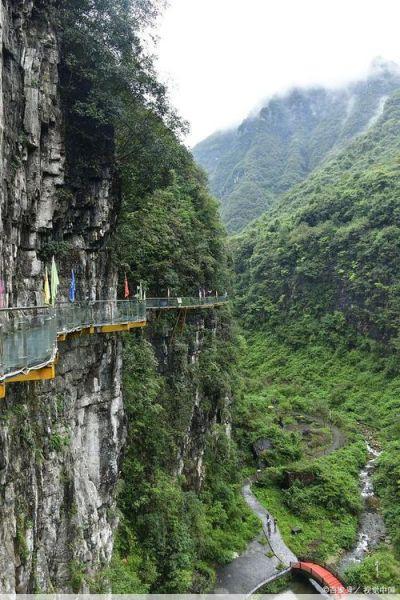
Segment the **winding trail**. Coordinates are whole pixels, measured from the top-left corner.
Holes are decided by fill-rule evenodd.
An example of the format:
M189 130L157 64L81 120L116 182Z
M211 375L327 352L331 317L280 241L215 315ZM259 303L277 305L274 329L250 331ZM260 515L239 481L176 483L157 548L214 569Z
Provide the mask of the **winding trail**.
M247 547L244 553L236 558L230 563L218 569L214 593L249 594L253 593L262 586L290 571L290 562L297 562L297 558L284 542L278 527L274 528L269 536L267 527L268 519L272 521L273 516L257 499L251 491L251 485L256 479L256 474L244 484L242 491L245 501L250 508L258 517L262 524L262 532ZM331 424L329 426L332 432L332 442L323 454L329 454L342 447L345 442L345 436L338 427ZM322 419L315 419L322 423Z
M263 532L249 544L245 552L230 563L220 568L217 573L217 580L214 592L219 593L250 594L263 585L288 571L290 562L296 562L297 558L285 544L278 528L268 537L267 532L267 525L268 519L272 519L272 515L263 507L253 494L251 490L251 484L254 478L244 484L242 491L246 502L251 509L261 519Z
M321 417L317 416L313 416L312 418L315 423L317 423L323 427L329 427L332 435L332 439L328 446L320 450L318 450L313 453L313 457L316 458L328 455L344 446L346 442L346 437L342 430L338 427L332 423L327 423L326 420ZM300 425L294 430L302 432L308 428L310 425L305 423ZM298 414L294 414L294 417L301 417L302 415Z

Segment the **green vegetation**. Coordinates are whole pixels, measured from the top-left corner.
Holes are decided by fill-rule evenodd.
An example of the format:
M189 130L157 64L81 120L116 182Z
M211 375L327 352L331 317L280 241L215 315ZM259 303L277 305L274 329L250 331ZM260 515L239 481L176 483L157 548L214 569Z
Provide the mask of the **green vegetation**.
M236 447L227 434L228 402L237 383L235 341L228 310L187 316L185 328L173 313L150 325L144 336L127 336L124 343L123 394L128 428L118 500L120 519L112 563L89 582L92 591L106 591L110 584L115 593L206 591L213 587L216 564L228 562L258 530L257 520L249 513L240 494L240 472ZM58 9L63 56L61 67L61 92L66 120L68 179L69 188L63 195L64 202L90 202L90 188L86 187L108 168L120 203L116 217L116 234L108 241L122 284L125 272L132 283L142 281L149 295L166 295L167 287L174 295L197 295L199 287L224 291L228 285L224 233L219 220L217 205L206 190L206 179L178 138L184 127L169 105L165 89L156 79L151 58L142 50L142 30L150 26L163 3L156 0L75 0ZM202 351L195 362L189 360L197 335L201 336ZM81 579L75 574L73 582Z
M142 32L151 26L163 4L157 0L116 0L111 3L101 0L72 0L67 3L57 3L55 17L58 21L62 53L62 61L60 67L60 86L65 115L69 175L71 183L80 183L85 189L91 178L99 174L107 163L112 165L116 147L116 130L122 135L128 131L140 148L142 154L153 150L151 140L145 137L153 130L153 123L165 119L170 127L179 129L180 125L168 104L165 88L156 79L151 59L143 49ZM150 159L143 168L150 168L163 171ZM136 115L136 120L131 118L132 114ZM121 163L125 156L119 156ZM149 128L145 123L149 119Z
M117 257L120 264L134 281L143 281L150 294L165 295L168 287L173 295L197 295L198 289L210 286L214 289L225 290L227 285L226 274L226 261L222 230L219 220L216 203L206 192L204 176L195 166L187 154L180 174L173 174L170 184L164 189L159 189L139 201L134 190L127 185L117 241Z
M212 190L221 202L221 215L230 232L240 231L251 221L276 204L282 194L303 180L321 164L329 155L342 147L350 140L364 131L379 112L383 99L400 87L399 74L388 65L379 63L372 69L369 78L339 90L328 90L321 88L295 89L283 96L276 96L269 100L256 116L249 117L237 129L212 135L195 147L194 154L198 162L208 172Z
M27 529L32 529L32 523L26 519L26 518L23 514L19 514L16 520L16 532L15 541L17 552L22 564L26 564L26 563L29 558L29 552L27 540Z
M71 586L74 593L80 593L81 587L85 580L85 569L83 564L76 560L73 560L69 565L69 570Z
M278 594L282 592L287 590L293 583L294 579L291 573L288 573L266 585L257 590L257 594Z
M389 101L382 117L370 133L356 142L345 152L294 190L276 210L249 229L237 242L236 265L240 297L239 304L249 324L261 322L273 327L281 323L283 316L287 321L285 335L295 346L309 341L336 346L345 338L350 345L383 350L383 339L395 350L398 324L397 309L399 301L399 243L398 210L400 137L400 97L396 95Z
M385 429L389 429L389 441L385 446L378 463L378 470L375 479L375 486L381 499L381 505L385 519L391 533L392 538L396 548L400 549L400 451L400 444L398 439L400 426L397 412L396 414L397 418ZM398 379L397 386L400 386L400 379Z
M213 586L216 565L228 562L257 531L257 521L247 512L240 494L242 464L252 470L251 449L261 437L269 442L260 459L265 467L257 486L257 495L276 515L288 544L300 553L332 561L354 542L361 505L357 484L359 468L367 460L359 423L371 428L384 447L377 474L377 487L393 545L382 547L389 574L400 551L399 477L398 439L399 341L400 259L399 198L400 188L400 95L391 96L379 121L345 150L316 170L322 161L364 130L378 110L381 98L400 85L397 76L384 67L369 80L333 94L321 90L297 91L270 101L257 118L248 119L238 131L213 137L196 149L196 156L206 167L213 163L212 184L223 204L222 213L231 230L239 230L268 207L270 212L232 242L237 280L237 312L248 332L246 346L239 347L228 310L204 315L204 329L191 317L182 329L173 315L149 327L148 336L127 336L124 343L124 397L127 420L127 438L119 497L120 522L112 564L91 582L93 591L104 591L110 583L115 593L209 591ZM116 235L108 240L122 282L125 271L132 281L143 281L150 294L196 294L199 287L223 290L229 286L224 241L215 203L206 190L205 179L178 138L185 126L176 116L141 42L143 29L150 26L162 5L155 0L74 0L57 8L63 56L60 73L67 141L68 185L59 202L90 203L90 187L106 169L121 205L116 207ZM373 579L371 559L348 574L352 581ZM228 403L236 391L234 442L227 436ZM74 592L88 579L80 565L71 565ZM202 350L197 361L188 360L200 328ZM307 441L299 424L304 416L314 415ZM55 247L64 252L64 239L45 240L44 252ZM61 451L64 439L55 433L48 446ZM245 376L242 392L236 367L239 354ZM290 528L301 526L295 537ZM73 223L75 232L84 224ZM29 445L32 438L22 429Z
M365 451L358 441L362 432L368 429L383 448L376 474L376 488L393 546L384 545L378 552L387 557L388 571L382 569L380 581L398 585L398 575L393 568L400 555L399 468L399 346L399 269L400 231L398 223L400 180L400 96L397 92L387 102L382 116L369 131L286 195L270 212L232 241L237 275L237 310L249 332L243 366L247 380L244 401L236 412L240 446L245 453L258 437L267 436L273 440L273 447L266 457L267 465L256 494L277 516L288 544L299 553L336 562L341 550L353 544L360 505L356 474L365 459ZM319 415L328 423L336 424L345 434L346 446L326 457L309 454L287 426L301 415ZM349 582L377 583L373 558L368 557L360 566L350 571ZM283 428L280 445L275 443L272 432ZM299 535L292 535L291 527L301 526Z
M70 442L70 436L67 434L61 434L57 432L53 432L55 433L52 433L49 439L49 448L53 451L57 452L61 452L65 447L69 446Z
M307 345L296 348L282 340L282 328L278 335L264 332L253 333L243 342L241 366L246 376L244 383L245 395L235 408L234 418L239 445L244 462L252 464L251 449L253 442L265 437L272 440L273 446L262 458L266 465L253 488L258 498L277 519L282 534L287 544L296 554L336 564L343 550L350 548L355 540L361 501L358 485L358 473L366 458L366 450L359 432L367 427L384 444L385 450L380 459L376 482L387 526L395 548L384 545L380 551L387 557L388 571L392 576L385 577L382 563L382 576L374 579L375 561L368 559L348 575L350 584L373 582L399 587L398 573L389 566L398 564L398 475L398 441L390 439L398 436L398 423L392 421L398 404L399 376L388 377L384 360L362 350ZM324 457L316 447L314 459L309 446L309 439L289 430L294 423L304 421L304 415L320 415L328 423L335 423L346 435L340 442L340 447ZM270 436L278 430L281 438ZM367 570L370 574L364 581L362 577ZM326 444L331 447L332 441L327 438ZM301 528L295 535L292 528Z
M366 458L365 446L357 434L354 419L337 410L335 401L338 382L347 382L347 394L355 406L364 396L363 384L366 373L359 373L356 361L352 367L324 348L311 350L307 348L295 352L272 335L258 333L249 338L246 350L243 354L242 367L248 376L244 398L236 408L235 416L240 446L244 452L244 459L250 461L249 449L256 440L265 436L273 442L271 450L263 456L266 466L259 478L254 492L278 520L281 531L289 546L299 555L308 555L320 560L331 560L338 557L340 550L351 546L357 532L357 517L362 506L358 487L358 473ZM336 422L346 433L346 440L339 440L340 445L346 442L345 446L326 456L321 456L319 447L315 448L315 456L310 455L309 440L290 430L291 424L307 414L325 417L327 423ZM302 528L298 535L291 534L294 527ZM326 442L329 446L332 442L328 437Z
M335 513L317 505L311 506L306 516L302 516L296 508L290 509L286 502L286 495L280 488L272 485L265 485L255 489L257 498L273 513L277 520L283 538L292 551L299 556L306 556L311 559L331 562L337 558L340 551L345 548L350 548L355 538L357 530L357 520L351 515L346 515L340 519L335 517ZM301 532L295 535L291 533L293 528L302 528Z
M393 593L400 588L400 567L398 559L389 551L384 547L373 552L360 564L349 569L346 574L348 585L352 587L354 591L358 590L358 593L375 593L382 594Z
M174 371L167 379L157 374L157 366L151 345L142 338L127 338L125 346L125 371L124 382L125 404L129 425L120 496L122 521L117 540L116 552L110 573L115 593L148 591L169 592L202 591L211 589L214 581L213 565L230 561L234 553L242 550L258 529L257 520L246 510L239 492L240 480L235 446L227 437L223 425L213 425L206 434L206 452L204 458L205 481L200 492L196 493L190 482L191 470L184 470L180 476L173 474L176 464L176 458L190 422L195 386L200 390L201 403L196 410L206 419L223 407L230 373L225 371L228 331L222 332L218 338L206 332L205 348L199 365L187 365L185 338L181 337L170 350L174 358ZM190 331L183 334L189 340Z

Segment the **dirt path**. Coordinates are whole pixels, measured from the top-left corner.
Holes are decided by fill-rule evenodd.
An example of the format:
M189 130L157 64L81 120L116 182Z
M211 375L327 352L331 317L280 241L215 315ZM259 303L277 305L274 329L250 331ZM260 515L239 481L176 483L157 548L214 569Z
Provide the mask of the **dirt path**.
M346 442L346 438L344 433L335 425L330 423L326 425L331 430L332 436L332 441L329 446L322 451L317 455L321 456L328 455L344 446ZM314 417L316 421L320 423L321 425L325 425L323 420L318 417Z

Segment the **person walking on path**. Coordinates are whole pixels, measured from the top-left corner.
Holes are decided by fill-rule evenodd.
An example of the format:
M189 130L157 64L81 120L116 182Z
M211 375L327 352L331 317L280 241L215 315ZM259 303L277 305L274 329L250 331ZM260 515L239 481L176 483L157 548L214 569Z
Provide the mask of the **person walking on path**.
M274 524L274 533L278 532L277 531L277 520L276 518L273 520Z

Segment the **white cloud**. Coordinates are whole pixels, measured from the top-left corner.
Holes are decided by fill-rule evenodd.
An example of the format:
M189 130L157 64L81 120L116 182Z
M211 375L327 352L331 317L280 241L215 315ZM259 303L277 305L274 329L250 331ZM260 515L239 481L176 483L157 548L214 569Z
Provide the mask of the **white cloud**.
M172 101L184 118L190 121L192 131L187 143L194 144L214 131L240 122L261 99L291 86L317 83L335 85L364 73L373 57L380 55L400 62L400 38L398 32L400 17L400 3L395 0L293 0L170 0L170 5L161 21L159 50L159 70L163 79L169 81Z

